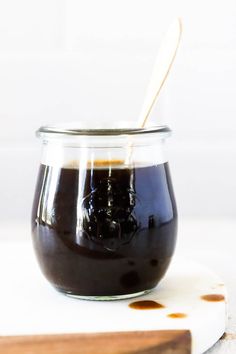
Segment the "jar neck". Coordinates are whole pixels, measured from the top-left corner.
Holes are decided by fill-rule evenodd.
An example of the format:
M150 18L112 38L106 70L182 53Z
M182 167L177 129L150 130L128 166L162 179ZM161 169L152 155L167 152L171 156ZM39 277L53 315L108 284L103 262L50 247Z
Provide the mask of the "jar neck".
M52 139L44 140L43 145L41 163L45 165L69 168L69 167L78 168L88 166L100 167L104 166L117 167L148 166L165 163L167 161L164 146L165 148L164 139L139 139L131 140L127 137L114 141L110 139L102 139L99 136L99 140L90 137L89 139L78 139L75 141L60 139Z
M111 134L103 135L72 135L66 134L62 135L54 133L50 134L44 134L40 135L41 140L42 138L43 143L47 143L73 147L108 148L119 148L126 147L131 145L135 147L141 146L154 145L159 144L165 141L168 136L169 138L170 132L156 133L150 132L150 133L118 135L109 135Z

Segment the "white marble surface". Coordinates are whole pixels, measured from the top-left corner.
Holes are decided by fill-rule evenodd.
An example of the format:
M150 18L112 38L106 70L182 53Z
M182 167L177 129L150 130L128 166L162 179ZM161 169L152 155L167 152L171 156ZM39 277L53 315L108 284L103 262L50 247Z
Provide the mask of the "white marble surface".
M226 332L226 338L219 341L206 353L209 354L236 353L236 299L235 295L236 291L236 277L234 256L236 248L236 221L230 220L206 220L200 219L198 220L185 220L180 223L179 232L179 239L176 252L177 256L183 255L207 266L216 272L223 280L226 284L228 291L228 296L229 300L228 307L228 318ZM0 227L0 240L5 245L9 242L25 244L30 236L29 227L20 224L6 225L2 224Z
M185 220L180 222L179 233L179 240L177 248L177 253L179 252L189 254L195 260L213 269L224 281L226 285L228 294L228 316L226 328L226 338L220 340L209 350L205 354L236 354L236 264L235 260L236 246L236 217L235 220L229 219L211 219Z

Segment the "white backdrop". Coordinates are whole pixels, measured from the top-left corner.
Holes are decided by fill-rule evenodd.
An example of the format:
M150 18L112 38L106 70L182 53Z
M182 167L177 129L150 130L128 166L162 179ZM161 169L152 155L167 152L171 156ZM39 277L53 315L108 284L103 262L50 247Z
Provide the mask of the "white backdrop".
M169 143L169 155L177 201L181 217L234 217L236 213L236 89L236 0L200 0L196 1L182 0L46 0L1 0L0 5L0 134L0 221L6 221L11 219L25 221L29 219L39 159L40 145L34 137L34 132L40 125L51 122L78 120L113 120L135 120L140 109L161 37L177 14L181 16L184 24L183 38L175 64L152 118L156 122L164 122L172 127L174 134Z

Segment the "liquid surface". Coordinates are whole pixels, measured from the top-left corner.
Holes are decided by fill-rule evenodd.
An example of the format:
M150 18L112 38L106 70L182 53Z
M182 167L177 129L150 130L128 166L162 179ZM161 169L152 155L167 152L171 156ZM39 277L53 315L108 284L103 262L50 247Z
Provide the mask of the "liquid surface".
M86 296L98 296L131 294L153 288L163 276L170 262L175 246L177 227L177 212L167 163L155 166L131 168L104 167L100 164L99 168L89 168L80 170L76 168L64 168L41 165L38 178L32 214L32 232L34 245L40 266L47 279L58 289L65 292Z
M130 308L138 310L146 310L161 309L165 307L165 306L155 301L149 300L141 300L143 301L138 301L130 303L129 306Z
M220 294L209 294L201 296L201 300L202 299L206 301L213 302L217 302L224 301L225 299L224 295Z

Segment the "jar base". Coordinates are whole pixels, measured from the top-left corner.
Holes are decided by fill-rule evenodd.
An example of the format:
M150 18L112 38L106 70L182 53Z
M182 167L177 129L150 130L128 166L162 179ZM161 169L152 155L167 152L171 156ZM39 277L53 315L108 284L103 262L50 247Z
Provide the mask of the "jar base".
M152 289L141 291L136 293L120 295L116 295L100 296L88 296L76 294L62 290L58 288L56 288L59 292L69 297L74 298L80 300L99 301L108 301L123 300L141 296L144 295L145 295L152 291Z

